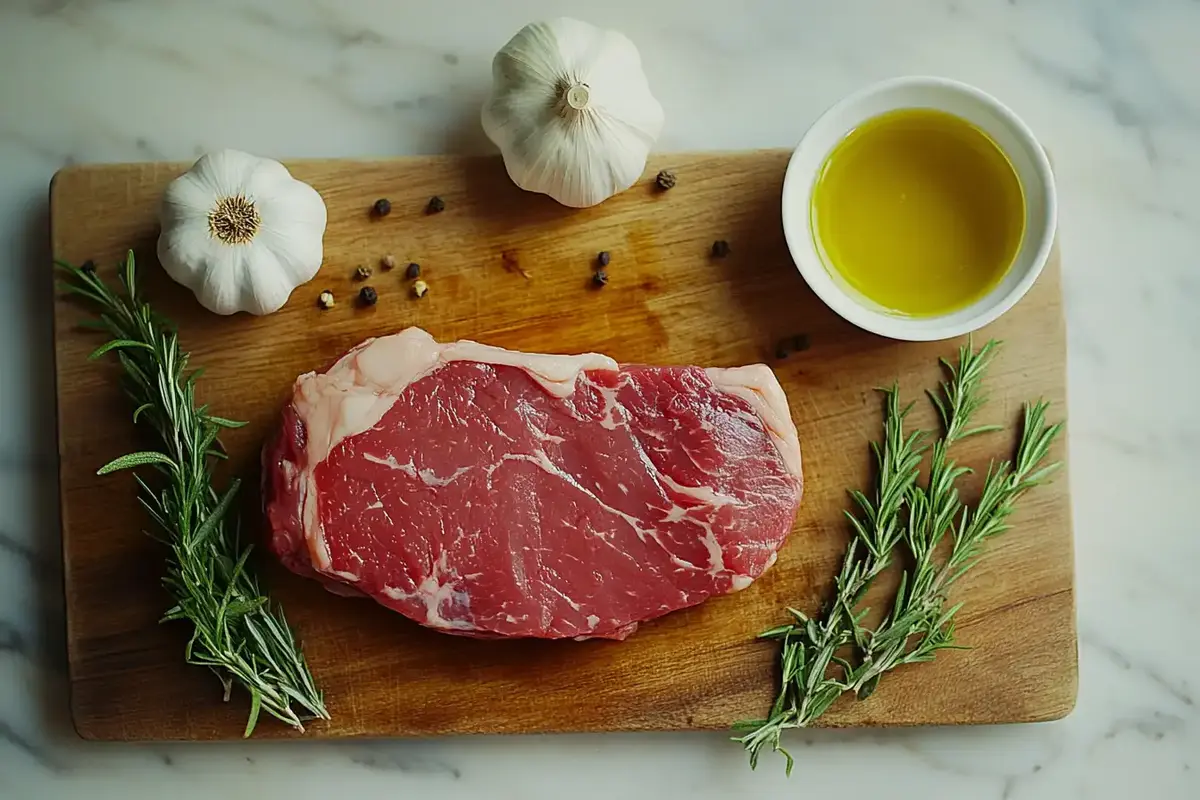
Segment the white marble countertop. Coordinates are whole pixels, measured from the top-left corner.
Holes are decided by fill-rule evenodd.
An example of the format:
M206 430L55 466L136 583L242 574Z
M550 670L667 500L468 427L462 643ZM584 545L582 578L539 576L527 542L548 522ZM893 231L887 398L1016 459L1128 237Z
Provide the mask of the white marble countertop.
M757 790L809 796L839 790L880 797L1031 798L1200 798L1200 633L1188 610L1200 595L1186 574L1200 562L1200 532L1187 507L1200 466L1200 423L1196 413L1200 340L1200 111L1200 5L1192 0L941 0L809 2L615 0L609 3L466 0L452 2L0 0L0 288L7 307L0 324L0 797L25 798L398 796L429 792L441 797L725 797ZM369 156L486 150L476 119L493 52L526 21L565 12L627 32L640 46L651 82L668 115L659 150L790 146L823 107L864 83L903 73L933 73L969 81L1001 97L1029 122L1053 153L1060 184L1070 345L1071 451L1077 542L1081 685L1077 711L1059 723L995 729L817 732L792 737L799 764L789 784L773 760L751 774L739 749L719 734L570 736L330 743L125 746L88 744L75 739L66 716L48 298L33 276L47 269L46 192L52 172L69 162L180 159L223 145L279 156Z

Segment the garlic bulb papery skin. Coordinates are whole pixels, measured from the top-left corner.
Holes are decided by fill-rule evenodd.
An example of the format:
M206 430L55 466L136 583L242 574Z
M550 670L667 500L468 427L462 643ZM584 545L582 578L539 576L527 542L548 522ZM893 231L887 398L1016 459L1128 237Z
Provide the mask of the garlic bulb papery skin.
M604 30L576 20L566 18L526 25L496 55L493 62L493 89L481 112L484 133L500 148L508 174L521 189L544 193L568 207L592 206L633 185L643 172L650 149L660 133L664 119L662 107L652 95L635 45L620 32Z
M314 188L296 179L277 161L229 149L202 155L188 171L167 186L160 209L161 232L157 246L158 259L170 277L191 290L206 309L225 316L241 311L257 315L272 313L282 307L294 289L312 279L321 265L327 213L323 200Z

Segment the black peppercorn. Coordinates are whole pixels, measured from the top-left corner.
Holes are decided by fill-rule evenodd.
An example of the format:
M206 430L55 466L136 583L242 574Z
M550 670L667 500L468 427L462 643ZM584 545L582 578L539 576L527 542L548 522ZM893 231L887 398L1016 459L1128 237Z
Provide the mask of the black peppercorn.
M713 257L718 258L723 258L729 255L732 249L726 240L717 240L713 242L711 250Z
M433 214L442 212L445 208L445 202L440 196L434 196L429 201L426 208L427 213Z
M407 279L412 280L420 276L421 272L421 268L418 263L412 262L414 263L409 263L406 269L405 275Z
M791 351L790 348L790 339L784 339L776 344L775 355L776 359L782 360L787 358Z
M391 210L391 204L389 200L385 198L381 198L376 201L373 206L373 211L376 216L383 217L389 214Z
M607 285L608 281L608 274L602 269L595 271L593 278L593 284L598 288Z
M811 347L811 341L808 334L798 334L792 337L791 344L792 349L797 352L803 352L807 350Z
M660 190L668 190L672 188L676 185L676 176L671 170L662 170L656 175L655 183Z
M369 286L365 286L360 290L359 297L360 303L366 306L371 306L375 305L378 299L378 295L375 289Z
M80 268L82 272L89 274L94 274L96 270L94 261L90 259L82 264Z
M602 269L607 267L610 263L611 259L611 254L607 251L602 251L598 253L596 261L598 267Z

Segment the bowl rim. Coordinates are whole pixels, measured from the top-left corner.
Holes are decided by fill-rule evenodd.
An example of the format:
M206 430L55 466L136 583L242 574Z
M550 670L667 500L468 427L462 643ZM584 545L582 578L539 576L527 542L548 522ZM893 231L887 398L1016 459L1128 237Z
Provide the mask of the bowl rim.
M1057 229L1057 191L1048 155L1028 125L1004 103L981 89L954 79L923 74L891 78L864 86L831 105L810 124L791 154L785 173L781 199L783 228L789 252L796 267L812 291L835 313L858 327L881 336L904 341L934 341L954 338L974 331L996 320L1020 301L1040 276L1054 247ZM813 146L812 133L823 122L874 97L910 87L921 87L959 93L990 108L1028 150L1045 202L1042 236L1021 278L1008 292L993 299L975 313L956 322L946 322L947 317L962 313L963 309L934 317L905 317L892 315L871 308L839 286L829 274L817 250L811 227L810 208L795 208L802 199L807 203L816 174L799 167L802 150ZM823 163L830 149L851 131L846 129L828 146L819 163ZM892 110L910 107L898 103Z

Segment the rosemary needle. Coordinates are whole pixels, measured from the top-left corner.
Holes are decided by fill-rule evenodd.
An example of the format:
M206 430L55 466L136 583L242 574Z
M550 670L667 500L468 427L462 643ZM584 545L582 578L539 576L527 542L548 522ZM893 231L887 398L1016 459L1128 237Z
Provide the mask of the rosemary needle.
M843 692L852 691L859 700L869 697L885 673L899 666L932 660L938 650L954 648L954 619L962 603L946 608L948 588L979 559L986 541L1010 528L1007 521L1021 495L1047 478L1060 465L1041 466L1062 424L1046 425L1044 401L1026 405L1015 461L990 465L979 502L972 508L962 503L955 482L970 471L949 457L949 447L965 438L1000 428L996 426L971 427L972 417L985 401L981 388L982 379L999 346L991 340L976 352L969 343L960 349L957 364L941 361L950 376L930 397L942 421L942 432L929 449L931 469L924 487L917 480L927 437L923 432L904 433L903 423L911 406L901 406L896 385L885 391L883 444L872 444L878 474L874 498L851 490L859 514L846 513L853 533L834 586L834 595L816 619L789 607L793 621L764 632L760 637L780 640L781 685L768 718L737 723L734 728L754 768L765 746L784 755L789 776L795 763L780 741L785 730L810 726ZM903 542L912 564L904 570L889 612L873 631L861 624L868 610L859 607L872 581L890 564L895 548ZM939 564L935 552L947 535L951 539L950 554Z
M252 547L240 544L236 518L230 512L239 484L236 480L222 493L213 484L212 461L226 457L217 437L221 429L244 425L210 414L207 407L194 404L194 389L200 370L187 374L188 354L181 351L172 325L160 317L138 296L133 252L129 252L119 278L125 293L117 294L90 268L57 263L67 277L59 286L95 305L99 319L88 326L106 330L113 338L90 354L92 360L114 351L124 371L124 389L135 405L134 421L148 423L158 435L162 449L127 454L101 467L99 474L147 466L161 474L161 488L155 489L139 475L135 476L141 490L140 501L161 532L157 537L171 550L163 583L177 603L164 614L163 621L188 620L194 629L184 652L187 662L210 668L221 681L227 701L236 682L250 694L250 710L244 735L251 736L262 710L303 732L303 719L330 718L302 653L282 613L260 589L247 563Z

